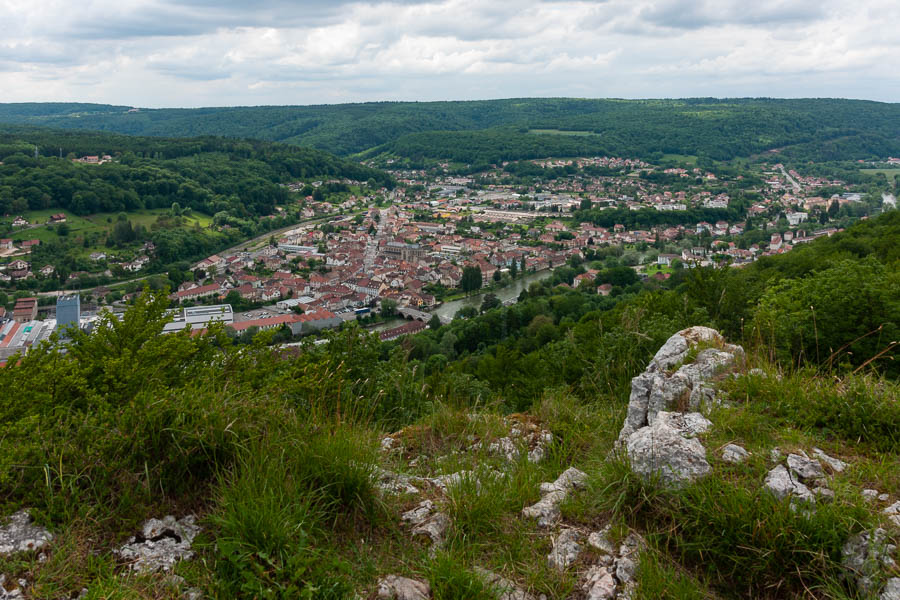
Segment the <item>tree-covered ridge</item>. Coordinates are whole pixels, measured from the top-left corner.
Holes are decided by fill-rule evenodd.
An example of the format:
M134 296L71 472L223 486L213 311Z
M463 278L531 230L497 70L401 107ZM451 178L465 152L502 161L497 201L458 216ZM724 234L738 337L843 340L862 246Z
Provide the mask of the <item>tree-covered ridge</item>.
M343 155L368 151L385 144L383 150L405 157L451 157L471 163L589 152L646 156L655 153L692 154L723 160L779 148L799 158L831 159L848 155L854 158L900 153L900 105L856 100L820 99L752 99L616 100L548 98L454 102L392 102L312 106L281 106L130 110L106 105L26 104L0 104L0 122L112 131L136 135L179 136L219 135L270 140L318 148ZM588 134L581 139L537 133L531 130L558 130ZM468 136L448 135L444 132L471 132Z
M209 137L192 139L134 137L112 134L65 132L32 128L10 127L0 131L0 213L7 214L52 208L68 209L79 215L171 206L172 202L210 214L228 210L233 216L248 217L268 215L289 196L284 183L306 179L346 178L390 186L392 181L386 174L317 150L264 142ZM68 158L106 154L112 156L112 161L98 165L87 165L74 162ZM39 157L33 155L36 146Z

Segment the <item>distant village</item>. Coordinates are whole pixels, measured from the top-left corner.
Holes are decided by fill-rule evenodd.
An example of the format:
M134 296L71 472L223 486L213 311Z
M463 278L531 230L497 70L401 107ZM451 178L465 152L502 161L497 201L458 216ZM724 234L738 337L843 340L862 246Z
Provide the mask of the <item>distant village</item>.
M500 169L475 176L442 175L424 171L398 170L394 173L402 185L378 199L352 197L337 204L300 198L304 218L333 216L292 229L253 249L212 255L192 265L194 279L180 284L169 296L173 305L183 307L172 328L203 328L212 320L223 321L237 332L287 326L294 335L331 328L392 303L411 323L381 333L384 340L421 330L444 295L459 290L466 267L478 267L484 286L502 284L518 274L546 271L586 257L600 248L630 249L636 257L631 266L642 276L665 280L674 268L749 264L764 256L786 253L798 245L841 230L826 218L828 211L861 203L861 195L839 180L806 176L778 165L761 173L764 184L755 190L760 200L749 206L741 220L658 226L646 229L629 229L624 224L602 227L572 219L570 214L582 208L675 211L699 207L727 209L732 201L728 192L710 193L703 184L716 180L716 175L699 168L665 168L663 174L698 183L674 192L637 175L655 168L641 160L597 157L580 159L531 161L540 168L599 166L620 171L616 176L579 175L545 181L527 188L503 183ZM0 239L0 253L16 257L0 275L2 282L34 276L26 256L38 240L20 242ZM36 302L16 308L9 321L25 324L36 318ZM134 260L121 267L137 274L154 256L151 244ZM751 219L765 239L745 245L739 242ZM226 298L264 307L233 314ZM0 330L0 353L13 346L10 331ZM591 285L596 271L588 270L574 282ZM610 294L610 284L596 286L596 294ZM826 196L815 193L821 188L843 190ZM64 222L65 214L51 215L50 221ZM29 227L23 219L16 219L14 227ZM42 268L41 275L52 274L52 264ZM896 202L892 196L884 198L885 208ZM298 192L305 184L289 186Z

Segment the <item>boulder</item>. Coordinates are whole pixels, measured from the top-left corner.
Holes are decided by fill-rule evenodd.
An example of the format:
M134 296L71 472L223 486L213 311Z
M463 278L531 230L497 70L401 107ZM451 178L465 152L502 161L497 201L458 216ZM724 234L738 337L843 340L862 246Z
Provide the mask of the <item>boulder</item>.
M722 451L722 460L734 464L738 464L743 462L749 458L750 454L747 450L740 446L733 444L727 444Z
M738 356L743 355L743 350L740 346L728 345L715 330L704 327L692 327L676 333L660 348L644 372L632 379L631 391L626 418L618 438L618 445L624 445L632 434L643 427L653 424L659 412L672 410L686 404L690 411L701 410L715 395L714 389L704 383L733 364ZM701 342L711 342L717 347L702 349L688 364L684 364L673 373L668 372L687 359L693 347Z
M133 570L142 573L161 571L170 571L178 561L191 559L194 554L191 548L192 541L201 529L196 524L194 515L190 515L178 520L170 515L160 519L149 519L143 524L140 535L131 537L123 546L116 550L115 554Z
M52 540L53 536L48 530L33 523L33 519L27 509L22 509L8 517L4 522L0 521L0 556L21 552L40 550Z
M394 575L389 575L378 582L377 593L378 600L428 600L431 593L430 585L428 583Z
M647 479L657 476L665 486L677 487L706 475L712 470L707 462L705 449L697 438L685 438L681 431L667 425L667 418L656 420L653 425L642 428L628 438L626 450L633 471Z

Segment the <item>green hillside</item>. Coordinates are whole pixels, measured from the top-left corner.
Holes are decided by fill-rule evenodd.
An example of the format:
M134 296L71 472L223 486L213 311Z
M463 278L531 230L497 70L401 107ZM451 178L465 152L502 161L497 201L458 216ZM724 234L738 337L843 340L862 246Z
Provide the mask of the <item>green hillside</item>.
M738 99L626 100L546 98L453 102L392 102L311 106L277 106L177 109L140 109L132 112L128 107L81 104L0 104L0 122L107 131L136 135L171 136L221 135L282 142L321 149L341 155L386 151L399 156L453 158L467 163L588 152L624 153L642 156L663 153L706 156L723 160L781 148L800 158L863 158L900 152L900 105L867 101L828 99ZM547 130L579 132L582 136L548 135ZM450 136L443 132L473 132L467 136Z

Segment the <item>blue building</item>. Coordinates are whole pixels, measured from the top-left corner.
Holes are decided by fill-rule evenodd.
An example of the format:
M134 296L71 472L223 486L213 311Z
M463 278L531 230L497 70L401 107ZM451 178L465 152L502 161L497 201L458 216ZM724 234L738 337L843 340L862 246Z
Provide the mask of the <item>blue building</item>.
M57 330L63 331L70 326L80 327L80 295L76 294L71 295L63 296L58 297L56 310Z

